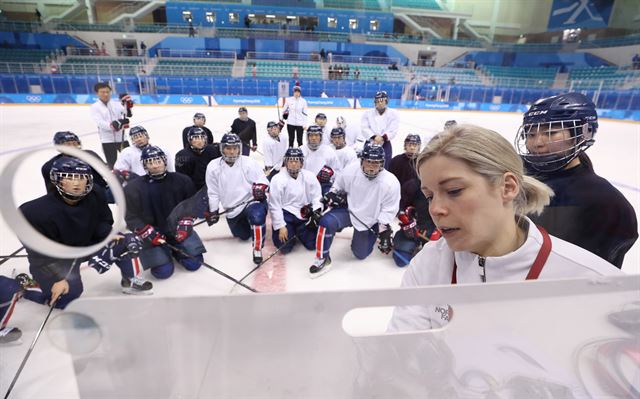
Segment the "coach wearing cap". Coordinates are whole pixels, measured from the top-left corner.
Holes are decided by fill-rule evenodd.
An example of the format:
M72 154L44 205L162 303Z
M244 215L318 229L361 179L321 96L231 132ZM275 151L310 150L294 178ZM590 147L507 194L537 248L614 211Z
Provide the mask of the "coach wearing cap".
M256 123L248 117L248 112L246 107L240 107L238 111L239 117L234 120L231 129L231 133L237 134L240 138L242 142L242 155L249 156L249 149L256 152L257 146L257 140Z
M303 133L307 123L308 106L306 100L301 95L301 89L298 85L293 88L293 96L286 99L286 101L283 112L283 119L287 120L287 127L289 138L289 147L293 147L294 139L297 139L298 147L302 146L302 141Z

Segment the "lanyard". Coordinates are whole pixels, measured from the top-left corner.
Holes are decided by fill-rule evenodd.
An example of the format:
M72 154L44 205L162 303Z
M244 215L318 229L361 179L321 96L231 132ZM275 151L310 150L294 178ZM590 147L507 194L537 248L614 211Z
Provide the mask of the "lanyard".
M542 235L543 239L543 243L534 262L527 275L525 280L536 280L539 276L546 262L551 251L552 243L549 235L545 229L539 226L536 226L539 230ZM455 261L455 254L454 256L454 264L452 276L451 284L457 284L457 265Z

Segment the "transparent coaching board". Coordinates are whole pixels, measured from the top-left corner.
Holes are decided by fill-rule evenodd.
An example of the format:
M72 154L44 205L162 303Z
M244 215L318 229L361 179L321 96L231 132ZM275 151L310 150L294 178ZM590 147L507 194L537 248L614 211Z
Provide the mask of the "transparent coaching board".
M357 291L162 298L147 297L91 298L77 300L52 319L44 338L54 343L59 350L71 355L78 391L82 398L432 398L475 397L515 398L636 397L640 394L640 275L580 280L548 281ZM444 328L428 331L387 334L385 330L394 305L442 303L451 305L452 319Z

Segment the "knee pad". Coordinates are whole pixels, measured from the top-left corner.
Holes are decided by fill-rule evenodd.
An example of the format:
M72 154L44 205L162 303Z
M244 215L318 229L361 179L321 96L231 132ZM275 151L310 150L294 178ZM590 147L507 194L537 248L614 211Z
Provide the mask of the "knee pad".
M194 271L200 268L202 264L203 260L203 256L202 255L198 255L193 258L184 258L180 260L179 259L179 263L184 266L183 267L189 271Z
M155 278L160 279L166 279L170 277L173 273L174 271L174 267L173 263L168 263L154 267L150 269L151 273Z
M395 264L399 267L405 267L410 263L406 262L412 259L411 253L402 252L397 250L393 252L393 257ZM402 257L406 258L404 259L400 258Z
M364 251L360 253L359 252L361 251L356 251L354 247L352 245L351 248L353 254L357 259L362 260L368 257L371 253L373 249L372 250L365 253Z

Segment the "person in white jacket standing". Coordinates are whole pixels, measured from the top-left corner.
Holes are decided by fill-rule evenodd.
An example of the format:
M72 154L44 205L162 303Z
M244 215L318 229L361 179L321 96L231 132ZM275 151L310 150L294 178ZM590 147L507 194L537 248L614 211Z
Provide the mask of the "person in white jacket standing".
M242 143L238 135L231 133L226 133L220 141L220 150L222 157L211 161L207 167L205 178L209 202L209 210L204 214L209 227L219 221L219 207L221 206L225 209L227 221L233 236L245 241L253 237L253 262L259 265L262 261L262 251L266 231L267 193L269 183L259 163L248 156L241 156L241 147Z
M384 166L387 170L392 157L392 147L391 142L397 134L399 129L399 114L395 110L388 108L388 95L384 90L376 93L374 100L375 108L365 112L362 117L361 126L362 134L367 140L372 139L374 144L381 145L385 151L385 161Z
M283 119L287 121L287 127L289 138L289 147L293 147L294 141L296 138L298 147L302 146L303 132L307 125L308 107L307 102L301 95L301 89L298 85L293 88L293 96L287 98L283 111Z
M130 145L125 138L125 130L129 124L129 119L132 115L133 102L130 96L124 93L120 96L120 101L112 100L111 97L112 90L108 83L104 82L99 82L94 86L94 90L98 96L98 100L90 106L90 114L92 118L97 125L100 139L107 163L111 167L113 167L117 157L117 153Z
M575 245L550 235L541 227L535 225L526 215L540 213L549 202L553 192L546 184L524 174L522 162L512 145L498 133L474 125L457 125L435 136L418 157L417 162L422 191L429 202L429 212L445 240L431 241L413 258L402 280L402 287L454 284L471 284L542 279L557 279L622 274L620 270L603 259ZM447 324L455 311L447 304L428 304L417 306L396 306L388 331L405 331L437 328Z
M400 186L398 180L389 172L383 169L384 151L382 147L375 145L369 145L363 150L360 163L354 162L348 165L338 176L330 191L323 198L325 205L332 209L320 219L316 241L316 258L309 270L310 278L315 278L327 272L331 266L330 247L336 232L350 226L354 227L351 249L355 257L363 260L372 252L376 239L380 240L378 247L382 253L389 254L392 250L391 236L392 232L390 225L393 221L399 209L400 195Z
M147 173L144 168L141 159L143 149L150 145L150 141L149 134L143 126L135 126L130 129L129 136L133 143L133 146L126 147L119 155L114 165L113 166L114 170L122 171L125 170L134 173L139 176L143 176ZM170 152L163 148L159 147L165 154L167 158L166 170L169 172L175 172L175 167L174 160Z
M289 148L284 157L283 173L279 173L272 179L270 187L269 209L271 216L273 229L272 234L273 243L281 252L286 254L292 250L297 240L291 239L295 236L300 243L309 250L315 249L315 241L318 223L321 216L322 207L321 200L321 188L316 176L307 170L303 169L304 159L302 151L298 148Z

